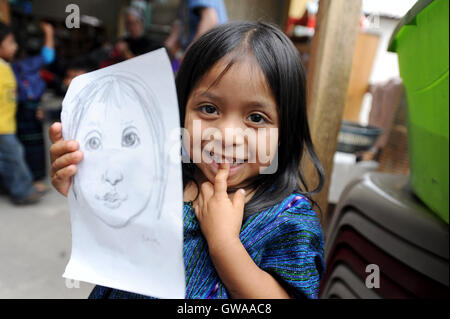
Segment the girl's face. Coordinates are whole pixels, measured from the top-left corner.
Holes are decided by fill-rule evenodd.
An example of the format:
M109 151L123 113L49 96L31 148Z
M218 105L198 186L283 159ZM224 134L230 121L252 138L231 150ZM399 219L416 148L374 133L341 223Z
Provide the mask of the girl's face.
M247 179L257 176L273 160L278 144L278 136L279 118L276 101L260 67L253 59L248 58L235 63L218 82L219 76L228 64L228 60L224 58L199 80L190 95L186 107L185 128L189 134L189 138L184 140L185 149L190 151L190 157L208 180L213 183L219 167L218 162L232 162L228 179L228 187L233 188L244 186Z
M155 171L148 153L152 141L146 118L141 106L136 103L130 102L120 108L113 105L106 105L102 103L93 104L85 116L85 119L100 119L96 121L85 120L81 122L77 136L84 159L79 167L78 176L84 176L79 179L78 192L81 192L87 203L92 207L92 211L106 223L111 226L117 227L124 226L130 219L143 211L150 198L153 175Z

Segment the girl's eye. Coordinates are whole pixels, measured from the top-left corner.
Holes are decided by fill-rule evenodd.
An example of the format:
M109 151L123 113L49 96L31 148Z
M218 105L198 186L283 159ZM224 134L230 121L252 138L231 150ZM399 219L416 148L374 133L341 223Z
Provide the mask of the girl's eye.
M134 132L125 132L122 138L122 147L133 148L137 147L140 143L140 140L138 135Z
M87 140L86 144L86 148L89 150L97 150L101 148L101 141L99 137L95 136L92 137Z
M262 115L258 114L253 114L249 116L248 119L252 122L257 124L261 124L266 122L265 118Z
M206 105L199 108L199 110L200 110L204 113L210 115L215 115L213 114L217 113L217 108L211 105Z

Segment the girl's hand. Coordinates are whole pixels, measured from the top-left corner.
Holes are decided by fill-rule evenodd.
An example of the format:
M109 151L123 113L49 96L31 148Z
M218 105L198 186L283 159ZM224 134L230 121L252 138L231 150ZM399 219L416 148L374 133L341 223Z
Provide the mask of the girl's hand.
M78 150L79 146L77 141L64 141L62 137L62 128L61 123L57 122L52 125L49 130L49 134L52 144L50 148L50 157L51 161L50 174L52 184L58 192L65 196L67 196L72 180L72 176L76 173L77 169L76 165L82 160L83 156L82 152Z
M198 202L195 208L195 213L200 225L202 232L206 239L210 249L220 249L231 242L239 239L240 229L242 225L245 201L245 191L241 189L235 193L231 201L227 193L227 182L230 166L229 164L222 164L215 178L214 185L208 182L202 184Z

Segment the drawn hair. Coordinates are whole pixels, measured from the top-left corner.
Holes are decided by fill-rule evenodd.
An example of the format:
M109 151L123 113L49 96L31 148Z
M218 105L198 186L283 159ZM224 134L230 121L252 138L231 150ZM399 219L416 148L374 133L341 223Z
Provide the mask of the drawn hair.
M90 108L97 103L103 103L111 107L126 108L130 100L136 102L141 106L146 118L152 139L152 153L157 155L164 154L163 156L157 156L152 160L158 180L164 185L166 185L167 177L167 171L165 163L167 157L163 143L165 133L157 105L159 104L156 96L148 86L134 74L130 74L123 72L112 75L106 75L93 81L81 90L70 103L76 104L70 115L66 114L69 121L69 127L66 128L68 136L64 139L76 139L79 128ZM156 187L150 196L149 202L155 203L154 207L158 213L158 219L160 218L164 196L164 189L161 187ZM77 188L74 178L72 190L77 200ZM149 178L148 183L155 182Z
M180 119L183 128L185 123L186 106L190 95L198 81L215 65L223 58L229 57L230 61L223 71L212 85L218 82L232 66L250 56L261 68L276 100L279 114L279 130L278 169L273 175L257 175L247 186L256 188L256 192L252 199L245 205L244 218L268 208L281 201L294 192L298 192L304 195L313 202L311 195L320 191L324 183L324 171L314 150L308 124L306 110L306 82L303 68L298 51L287 36L275 26L267 23L259 22L244 22L225 23L213 29L194 42L188 50L178 72L176 80L179 103ZM319 185L311 191L307 186L300 164L306 154L314 164L319 180ZM196 167L194 163L183 163L183 182L184 188L191 181L195 182L194 173Z

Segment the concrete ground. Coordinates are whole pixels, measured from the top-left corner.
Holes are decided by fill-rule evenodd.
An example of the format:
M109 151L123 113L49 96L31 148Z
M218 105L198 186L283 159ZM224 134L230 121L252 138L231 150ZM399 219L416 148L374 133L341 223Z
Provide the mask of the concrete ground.
M62 275L70 256L71 246L71 239L70 218L66 199L54 190L44 196L40 203L32 206L24 207L17 207L10 203L8 197L0 196L0 298L87 298L92 288L92 284L80 283L80 288L66 288L66 282Z
M67 199L52 189L49 193L45 194L39 203L31 206L21 207L13 205L5 195L0 195L0 298L87 298L94 285L81 282L78 289L76 283L70 282L66 285L66 280L61 276L70 257L71 247L71 237L70 218ZM46 123L45 127L46 133L50 123ZM50 144L47 140L47 149Z

